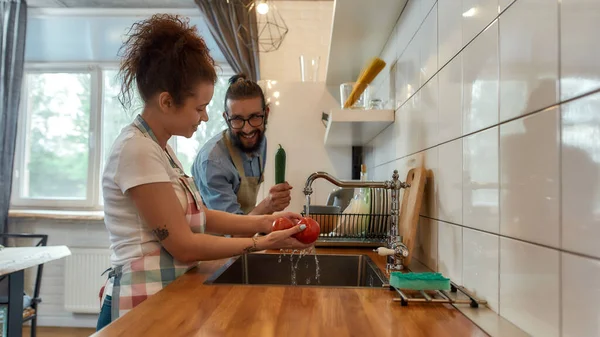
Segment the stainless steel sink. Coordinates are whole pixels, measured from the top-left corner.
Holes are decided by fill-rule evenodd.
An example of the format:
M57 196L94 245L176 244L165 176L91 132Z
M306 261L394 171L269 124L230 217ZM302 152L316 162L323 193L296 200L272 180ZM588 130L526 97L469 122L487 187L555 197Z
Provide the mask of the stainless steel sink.
M283 255L277 254L249 254L232 259L205 281L205 284L230 284L265 285L282 285L324 287L382 287L387 283L387 279L368 255L316 255L319 267L319 276L316 275L316 268L315 255L307 255L300 257L296 254L292 256L288 254Z

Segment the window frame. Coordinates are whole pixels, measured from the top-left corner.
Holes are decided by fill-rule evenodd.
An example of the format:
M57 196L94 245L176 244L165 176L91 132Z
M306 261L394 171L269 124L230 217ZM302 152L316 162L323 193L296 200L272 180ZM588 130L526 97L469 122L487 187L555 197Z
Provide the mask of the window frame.
M9 209L48 210L103 211L103 206L101 198L103 150L104 98L104 71L118 70L119 62L86 62L50 63L26 62L24 69L24 78L21 90L21 100L18 111L18 119L17 138L14 159L12 189ZM27 80L28 75L38 73L90 73L90 111L88 147L88 169L86 198L77 200L53 198L22 198L22 181L25 170L26 151L28 144L28 136L31 123L27 90L28 85ZM234 74L233 68L226 64L217 64L221 70L217 72L219 77L230 76ZM176 137L172 137L169 141L169 145L177 152L177 146Z
M19 107L19 119L17 133L17 139L11 197L11 208L41 208L46 209L67 208L99 210L94 204L98 199L99 190L91 182L96 180L98 175L97 161L98 141L96 135L98 131L97 121L102 109L101 97L99 97L100 89L102 84L101 71L97 64L89 64L85 63L77 64L73 63L67 64L44 64L26 63L24 71L24 79L21 91L21 99ZM31 122L27 90L28 83L27 78L29 74L42 74L45 73L86 73L90 75L90 115L88 137L88 163L86 195L85 199L35 198L22 197L22 179L24 178L26 155L29 138L28 136Z

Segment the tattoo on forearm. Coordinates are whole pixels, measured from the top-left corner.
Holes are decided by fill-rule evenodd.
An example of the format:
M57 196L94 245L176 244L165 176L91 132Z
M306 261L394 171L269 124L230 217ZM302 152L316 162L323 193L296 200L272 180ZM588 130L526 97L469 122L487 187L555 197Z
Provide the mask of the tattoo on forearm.
M164 240L169 236L169 232L165 224L164 228L157 228L152 230L153 234L157 237L159 241L163 241Z

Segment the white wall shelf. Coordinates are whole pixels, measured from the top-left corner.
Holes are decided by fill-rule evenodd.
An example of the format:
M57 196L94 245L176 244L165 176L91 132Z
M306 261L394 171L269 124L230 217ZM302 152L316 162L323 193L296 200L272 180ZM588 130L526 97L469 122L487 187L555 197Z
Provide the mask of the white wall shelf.
M327 64L326 85L337 88L343 83L356 81L362 69L371 58L379 55L394 28L396 23L408 0L380 0L376 1L354 0L335 0L333 17L331 41Z
M325 133L324 142L326 146L361 146L366 144L373 139L382 131L394 122L395 117L394 110L361 110L339 109L333 109L328 116L327 128Z

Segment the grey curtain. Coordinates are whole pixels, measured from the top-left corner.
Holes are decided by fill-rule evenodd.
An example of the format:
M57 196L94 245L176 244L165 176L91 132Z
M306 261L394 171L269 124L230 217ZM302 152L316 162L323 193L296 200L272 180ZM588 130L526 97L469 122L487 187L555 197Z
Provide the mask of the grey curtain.
M211 34L215 40L227 61L236 73L243 72L250 78L256 82L260 79L259 61L258 36L256 21L256 16L254 8L248 9L253 0L195 0L195 1L207 21Z
M8 214L12 181L18 117L18 112L23 74L27 12L27 5L25 0L0 0L0 52L1 56L0 71L0 94L1 98L0 111L0 234L7 231Z

